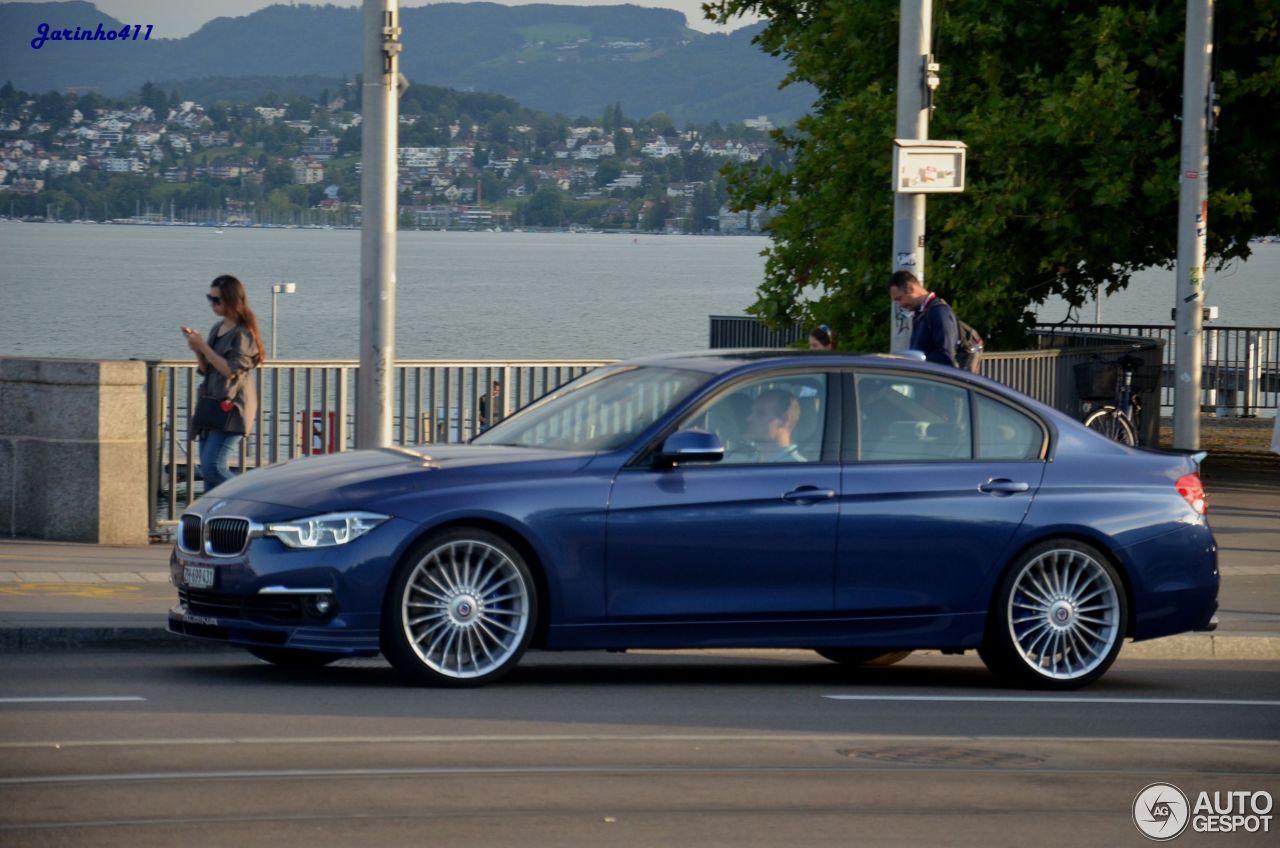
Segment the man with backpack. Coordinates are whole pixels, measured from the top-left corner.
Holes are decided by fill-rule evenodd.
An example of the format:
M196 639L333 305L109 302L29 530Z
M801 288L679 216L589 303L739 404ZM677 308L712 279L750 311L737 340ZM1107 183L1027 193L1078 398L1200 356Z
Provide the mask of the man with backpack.
M891 276L888 286L890 297L899 308L913 313L910 348L922 352L928 361L960 368L977 373L983 345L982 340L972 328L957 319L949 305L934 293L928 291L911 271L899 270Z

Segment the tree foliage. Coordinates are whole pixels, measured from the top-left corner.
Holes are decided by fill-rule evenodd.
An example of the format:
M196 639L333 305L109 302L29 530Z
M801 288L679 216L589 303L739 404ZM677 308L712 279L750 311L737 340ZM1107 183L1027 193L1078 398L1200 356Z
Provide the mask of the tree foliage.
M1173 265L1176 254L1185 5L1181 3L989 0L950 0L935 6L934 52L943 74L929 136L967 143L966 193L928 198L927 286L940 291L999 348L1018 346L1034 316L1032 307L1055 294L1078 306L1097 289L1116 291L1141 267ZM820 91L813 111L787 132L774 132L786 160L737 168L730 179L734 208L776 207L764 281L751 311L770 322L821 320L836 326L846 345L877 350L888 346L886 283L891 266L892 196L889 186L896 103L899 0L719 0L703 6L709 17L723 21L749 11L769 20L755 40L765 52L786 58L792 68L784 84L809 82ZM1280 227L1280 109L1280 5L1272 0L1217 0L1214 74L1223 109L1220 129L1211 139L1209 254L1220 263L1249 255L1249 239Z

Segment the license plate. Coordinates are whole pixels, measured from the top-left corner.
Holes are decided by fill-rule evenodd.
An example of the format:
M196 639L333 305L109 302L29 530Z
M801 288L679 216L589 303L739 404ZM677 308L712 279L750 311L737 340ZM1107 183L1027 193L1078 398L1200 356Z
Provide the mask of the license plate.
M213 588L215 580L215 571L213 567L204 566L184 565L183 576L184 584L191 588L202 589Z

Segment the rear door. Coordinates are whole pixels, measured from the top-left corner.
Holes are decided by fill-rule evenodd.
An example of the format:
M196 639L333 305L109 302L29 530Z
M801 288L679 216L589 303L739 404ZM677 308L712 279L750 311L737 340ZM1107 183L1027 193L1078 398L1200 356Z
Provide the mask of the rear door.
M846 385L852 384L851 401L846 406L835 602L837 612L894 616L932 615L984 611L988 600L981 590L1007 556L1010 541L1024 519L1043 477L1048 445L1047 430L1039 420L999 398L932 375L869 370L848 375Z

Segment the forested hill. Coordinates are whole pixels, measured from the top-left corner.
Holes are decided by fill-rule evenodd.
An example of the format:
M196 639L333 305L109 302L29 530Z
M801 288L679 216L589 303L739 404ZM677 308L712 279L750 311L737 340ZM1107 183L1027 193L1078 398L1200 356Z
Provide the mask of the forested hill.
M814 91L799 85L777 90L787 66L750 43L757 26L724 35L700 33L688 28L683 14L676 11L625 6L502 5L470 2L401 9L403 38L402 71L413 82L509 95L530 108L572 115L599 115L607 104L621 102L628 114L644 116L663 111L678 122L731 122L766 114L777 123L789 123L809 109ZM352 78L360 72L360 10L327 6L271 6L244 17L215 19L184 39L169 39L155 30L150 41L47 41L38 50L31 47L41 22L53 29L112 29L148 21L117 21L86 2L0 4L0 79L29 90L96 90L113 96L135 91L146 81L178 83L209 77L231 77ZM262 93L257 87L243 94L248 100Z

